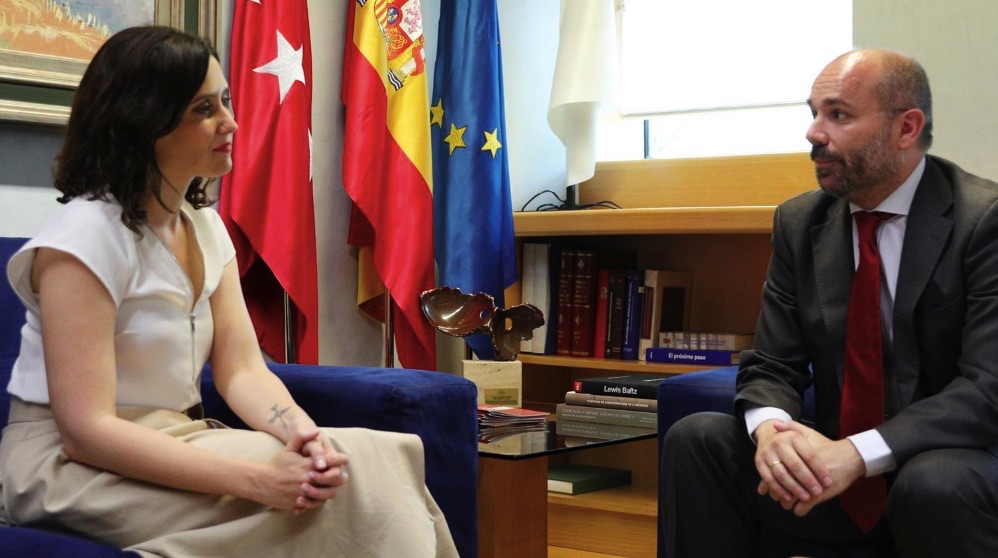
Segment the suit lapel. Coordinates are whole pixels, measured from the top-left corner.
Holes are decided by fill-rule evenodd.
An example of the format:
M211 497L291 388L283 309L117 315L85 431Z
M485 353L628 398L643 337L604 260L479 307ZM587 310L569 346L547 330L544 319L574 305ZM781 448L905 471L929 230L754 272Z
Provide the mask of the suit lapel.
M915 338L914 317L915 308L937 264L953 226L953 220L947 216L952 204L952 193L945 177L939 167L929 158L925 172L913 199L907 222L900 263L893 318L894 324L894 358L900 402L903 408L910 401L918 382L918 346Z
M827 221L812 227L810 232L815 271L815 280L822 319L825 325L829 352L833 357L839 383L841 385L844 356L841 352L845 342L845 330L852 277L854 273L854 258L852 246L852 235L851 218L848 203L837 199L829 208Z

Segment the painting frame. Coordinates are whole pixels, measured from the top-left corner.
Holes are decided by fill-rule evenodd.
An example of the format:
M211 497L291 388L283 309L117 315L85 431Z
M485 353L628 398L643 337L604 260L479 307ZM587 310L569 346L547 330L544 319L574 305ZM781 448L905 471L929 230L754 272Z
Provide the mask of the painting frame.
M8 50L0 48L0 83L23 85L44 89L75 90L89 62L67 58ZM70 107L62 105L0 98L0 120L62 126L68 122ZM154 23L184 29L186 19L185 0L154 0ZM214 43L216 35L216 9L218 0L197 0L197 32Z

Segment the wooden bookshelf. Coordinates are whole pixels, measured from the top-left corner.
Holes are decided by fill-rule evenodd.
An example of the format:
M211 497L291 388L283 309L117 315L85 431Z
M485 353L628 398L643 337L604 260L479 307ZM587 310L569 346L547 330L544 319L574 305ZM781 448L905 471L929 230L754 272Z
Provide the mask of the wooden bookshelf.
M628 361L600 358L589 358L521 353L517 359L526 364L553 367L567 367L579 369L633 373L681 374L703 369L706 367L682 364L648 363L641 361Z
M773 216L777 205L790 197L815 187L813 167L805 153L676 161L639 161L598 164L596 176L580 188L582 204L611 199L625 209L514 213L514 230L519 241L569 239L593 245L598 249L635 251L638 268L691 271L693 277L690 330L754 332L769 255ZM630 468L633 486L574 496L548 494L548 538L551 555L578 556L655 556L657 535L657 439L614 446L612 451L592 450L572 453L565 458L573 462ZM523 364L523 397L525 406L553 411L577 378L641 372L680 374L711 367L529 354L521 353L519 359ZM508 302L520 300L518 287L507 292Z
M775 206L737 206L733 207L696 207L629 209L600 209L576 211L524 212L514 214L514 227L517 237L584 236L601 235L722 234L771 233Z

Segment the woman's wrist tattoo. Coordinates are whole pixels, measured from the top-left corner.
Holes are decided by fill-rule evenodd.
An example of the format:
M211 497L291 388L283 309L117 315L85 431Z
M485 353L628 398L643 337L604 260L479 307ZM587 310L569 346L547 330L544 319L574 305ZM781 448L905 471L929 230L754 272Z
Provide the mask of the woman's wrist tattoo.
M269 419L268 423L272 424L279 421L286 431L288 429L288 425L284 418L285 414L290 411L291 407L289 406L282 409L278 409L278 404L274 404L271 408L273 412L273 416Z

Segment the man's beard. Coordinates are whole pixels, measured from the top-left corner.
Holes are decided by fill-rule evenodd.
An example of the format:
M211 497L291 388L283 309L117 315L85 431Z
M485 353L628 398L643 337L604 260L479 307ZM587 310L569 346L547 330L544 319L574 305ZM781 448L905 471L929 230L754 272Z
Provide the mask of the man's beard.
M902 164L900 160L892 157L887 147L890 131L890 127L884 127L870 142L858 149L843 153L831 153L825 145L813 146L811 153L811 159L819 158L838 161L838 164L825 171L815 170L820 188L828 194L851 201L865 193L880 187L886 182L895 178Z

